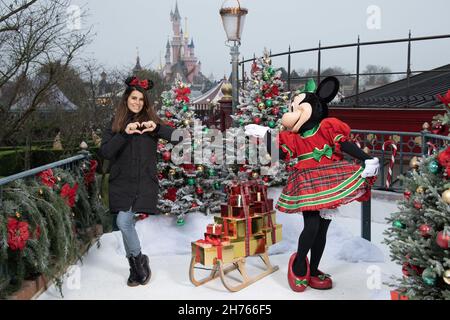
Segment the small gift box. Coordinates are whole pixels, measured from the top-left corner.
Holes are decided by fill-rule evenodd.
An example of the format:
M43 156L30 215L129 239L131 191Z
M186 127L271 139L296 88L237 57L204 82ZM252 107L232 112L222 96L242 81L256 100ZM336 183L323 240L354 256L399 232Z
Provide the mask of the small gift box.
M217 246L211 244L206 242L206 240L200 240L191 243L192 249L192 256L195 257L195 261L205 266L212 266L216 264L218 259L225 263L229 263L233 261L234 257L233 245L228 242L224 242Z
M220 224L208 224L206 233L212 235L216 235L220 236L222 232L222 225Z
M222 204L221 205L221 216L224 217L244 218L245 216L245 210L244 206L232 206L224 203ZM255 212L253 204L251 204L245 207L249 208L248 209L249 216L253 216Z
M254 235L252 234L262 233L263 225L263 216L256 216L250 217L250 223L248 226L248 219L242 218L243 219L237 218L218 217L214 217L215 222L223 225L223 234L231 240L238 239L243 239L247 234L247 229L248 227L249 236Z
M393 290L391 291L390 292L391 296L391 300L409 300L408 296L405 295L398 291L394 290Z
M246 246L245 239L236 240L232 240L231 243L233 247L234 254L234 258L244 257L264 253L266 250L266 237L263 235L252 235L249 240L249 251L247 255L246 250Z

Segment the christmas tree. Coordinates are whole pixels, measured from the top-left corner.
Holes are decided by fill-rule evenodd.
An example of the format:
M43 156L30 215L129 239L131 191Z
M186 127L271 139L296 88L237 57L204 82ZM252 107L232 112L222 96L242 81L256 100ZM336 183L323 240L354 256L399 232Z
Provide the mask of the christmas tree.
M393 213L388 220L393 225L385 233L388 237L384 240L390 247L392 259L402 265L403 278L396 281L397 291L411 299L450 299L450 253L449 249L450 239L450 147L444 146L441 150L430 156L419 159L415 157L409 162L412 169L406 176L400 176L405 186L404 199L399 202L399 212ZM437 116L434 120L439 121L441 125L448 125L450 110L450 98L446 104L448 114ZM450 97L450 90L447 96Z
M231 116L234 121L235 127L242 128L246 125L251 124L255 124L265 126L277 130L281 129L281 116L288 111L289 97L288 93L284 91L284 83L281 77L281 70L277 70L273 67L269 52L265 50L263 56L254 61L251 68L251 77L246 83L241 93L244 102L238 106L236 114ZM284 162L271 161L270 157L264 154L264 151L257 147L252 147L252 144L260 145L261 141L253 141L250 138L250 146L247 151L247 159L261 159L257 164L253 161L242 164L234 170L247 173L247 178L252 179L257 179L261 178L269 185L275 185L282 184L286 181L287 175ZM230 133L230 140L240 135L240 130L236 130Z
M222 164L222 157L214 152L215 148L209 139L204 139L204 136L217 133L201 125L201 121L194 119L194 110L190 102L190 86L182 81L181 77L178 75L172 88L162 94L162 106L158 113L161 118L171 127L178 129L183 138L182 142L175 146L167 141L161 139L158 145L160 160L158 164L158 176L162 189L158 206L161 212L167 214L174 214L178 216L177 224L184 225L184 215L189 212L198 211L208 212L220 210L220 204L224 197L219 171ZM222 139L216 139L220 141L222 147Z

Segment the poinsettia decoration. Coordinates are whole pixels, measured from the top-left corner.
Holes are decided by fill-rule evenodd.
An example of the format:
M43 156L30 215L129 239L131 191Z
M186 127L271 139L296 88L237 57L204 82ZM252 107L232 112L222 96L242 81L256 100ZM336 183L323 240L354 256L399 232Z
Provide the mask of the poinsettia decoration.
M65 183L61 189L60 196L65 200L66 204L72 207L75 205L75 200L78 187L78 183L75 183L74 187L72 189L68 183Z
M189 103L190 100L188 96L191 94L191 91L189 87L181 87L183 88L179 88L175 89L176 99L178 101L183 101L187 103Z
M446 94L443 96L442 97L439 93L437 96L437 97L446 107L450 108L450 90L448 90Z
M450 177L450 147L448 147L438 155L437 159L439 163L445 170L447 177Z
M98 164L99 163L95 160L90 160L90 168L88 172L86 174L85 172L84 179L85 185L88 185L95 181L95 175Z
M41 183L51 188L55 185L56 181L56 178L54 177L52 169L47 169L37 174L41 181Z
M20 221L14 218L8 218L7 230L8 234L7 242L10 249L14 251L19 250L23 250L30 236L29 233L29 227L28 223L24 221Z

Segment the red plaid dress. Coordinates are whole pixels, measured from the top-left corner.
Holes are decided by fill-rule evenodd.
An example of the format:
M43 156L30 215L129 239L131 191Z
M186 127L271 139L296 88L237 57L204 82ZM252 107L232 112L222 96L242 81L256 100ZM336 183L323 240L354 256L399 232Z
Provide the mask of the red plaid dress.
M359 165L347 162L343 158L339 143L349 139L350 129L348 125L335 118L326 118L316 127L302 134L285 131L280 133L278 137L280 147L287 155L287 160L298 158L298 162L294 167L286 185L283 189L276 206L278 210L287 213L296 213L304 211L327 209L332 209L355 200L364 201L370 194L370 183L360 176L364 169Z

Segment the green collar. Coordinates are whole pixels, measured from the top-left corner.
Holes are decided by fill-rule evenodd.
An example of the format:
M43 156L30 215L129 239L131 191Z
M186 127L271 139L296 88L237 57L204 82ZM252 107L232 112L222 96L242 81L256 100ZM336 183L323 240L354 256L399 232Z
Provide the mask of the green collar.
M313 128L309 130L308 130L301 134L302 137L305 138L312 136L317 132L320 126L320 123Z

